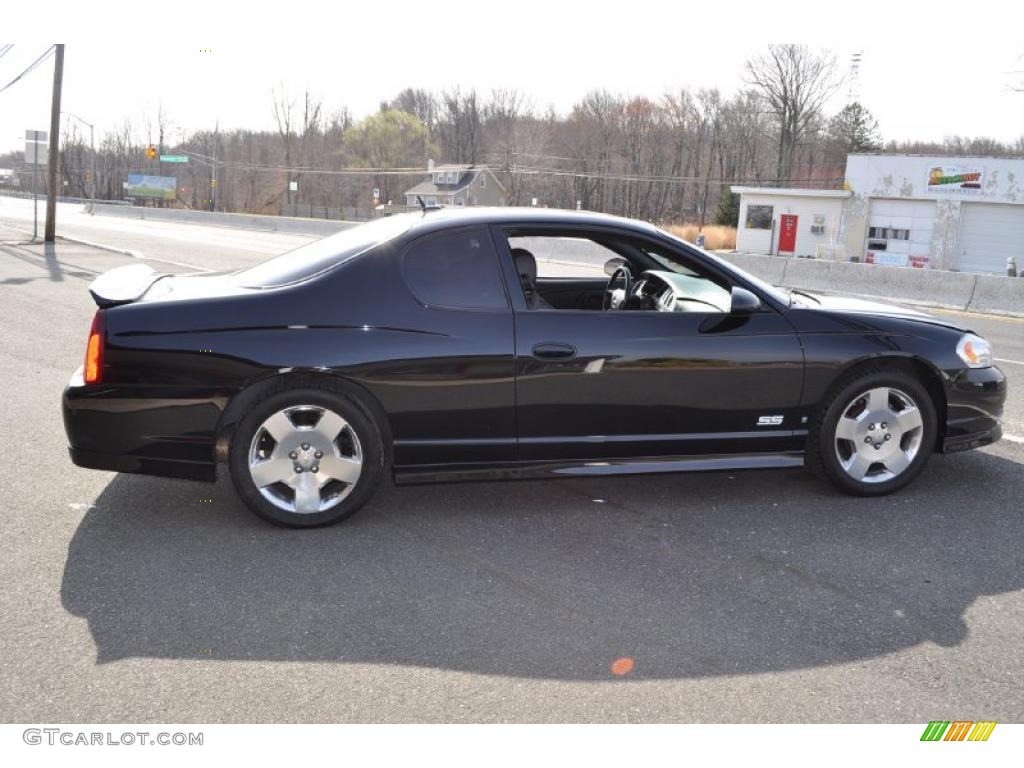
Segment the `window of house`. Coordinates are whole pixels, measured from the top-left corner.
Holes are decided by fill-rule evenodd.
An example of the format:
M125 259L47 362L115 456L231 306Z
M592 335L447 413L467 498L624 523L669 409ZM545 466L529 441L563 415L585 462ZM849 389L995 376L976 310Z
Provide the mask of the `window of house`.
M772 225L774 210L772 205L748 205L746 215L745 228L752 229L770 230Z
M497 255L487 228L477 227L430 235L415 242L403 254L403 272L410 291L424 306L470 309L506 309L508 304L499 270Z
M480 186L482 189L486 189L487 184L486 183L486 174L481 172L480 177Z
M425 204L429 206L433 206L437 205L437 196L427 196L425 199Z

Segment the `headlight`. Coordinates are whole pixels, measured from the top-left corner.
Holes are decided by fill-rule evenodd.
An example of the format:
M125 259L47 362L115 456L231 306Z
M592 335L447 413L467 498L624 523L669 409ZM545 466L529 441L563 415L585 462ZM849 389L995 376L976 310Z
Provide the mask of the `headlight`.
M957 355L969 368L982 368L991 366L993 362L992 349L988 342L979 336L972 334L965 334L960 339L956 348Z

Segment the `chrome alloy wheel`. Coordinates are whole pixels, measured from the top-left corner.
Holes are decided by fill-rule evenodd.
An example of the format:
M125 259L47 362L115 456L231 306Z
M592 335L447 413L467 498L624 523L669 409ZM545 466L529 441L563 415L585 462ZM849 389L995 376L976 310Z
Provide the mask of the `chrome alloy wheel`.
M874 388L857 396L844 409L835 430L835 451L841 467L853 480L868 483L881 483L897 477L909 467L921 448L924 432L922 415L915 401L905 393L896 389L882 386Z
M351 493L361 475L363 452L355 431L341 416L327 408L310 405L301 405L283 409L267 418L256 431L249 450L249 469L252 480L263 496L278 508L290 513L309 514L325 511L337 505Z

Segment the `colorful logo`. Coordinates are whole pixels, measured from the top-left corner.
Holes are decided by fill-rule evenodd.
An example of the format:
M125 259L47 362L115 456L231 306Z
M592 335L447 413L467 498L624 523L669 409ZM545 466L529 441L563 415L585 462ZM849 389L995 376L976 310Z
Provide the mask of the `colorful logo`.
M980 191L985 169L978 167L944 166L937 166L930 169L927 185L929 191L942 190Z
M993 721L930 721L921 737L920 741L987 741L997 723Z

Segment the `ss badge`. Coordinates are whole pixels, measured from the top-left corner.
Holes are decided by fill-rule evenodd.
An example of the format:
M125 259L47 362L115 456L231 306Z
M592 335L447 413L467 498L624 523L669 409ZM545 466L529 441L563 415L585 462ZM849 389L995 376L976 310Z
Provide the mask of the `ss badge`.
M758 417L757 424L759 426L777 426L782 424L784 419L783 415L767 415Z

